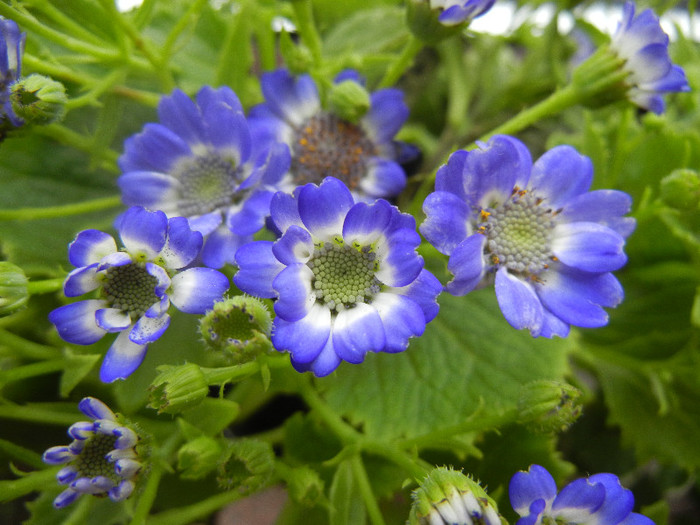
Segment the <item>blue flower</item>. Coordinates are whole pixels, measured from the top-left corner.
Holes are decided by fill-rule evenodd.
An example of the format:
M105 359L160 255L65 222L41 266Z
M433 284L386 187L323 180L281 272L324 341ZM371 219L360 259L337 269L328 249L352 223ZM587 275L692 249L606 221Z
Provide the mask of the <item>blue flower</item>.
M23 121L14 114L10 98L12 85L18 80L21 74L21 62L25 44L26 34L20 32L19 28L13 20L5 19L0 17L0 104L2 107L2 114L0 114L0 122L7 118L13 126L21 126Z
M319 184L327 176L339 177L358 197L369 200L394 197L402 191L406 184L406 176L398 161L408 150L408 146L393 141L394 137L408 117L408 109L403 100L403 94L397 89L382 89L370 94L370 108L357 124L353 124L322 108L316 85L308 74L294 78L287 70L277 70L262 75L261 86L266 102L252 108L249 114L249 121L255 143L266 144L277 141L288 144L292 157L290 173L285 188L291 190L296 186L311 183ZM351 80L361 84L360 76L353 71L347 71L336 77L336 82Z
M654 525L652 520L640 514L632 512L634 504L634 497L631 491L622 487L617 476L607 473L596 474L587 478L581 478L570 483L557 493L557 488L554 480L547 470L538 465L532 465L527 472L523 471L516 473L510 481L509 492L511 504L516 512L521 516L515 525L540 525L546 523L589 525Z
M569 326L598 327L606 324L609 318L602 307L614 307L623 299L623 290L611 272L625 265L624 242L635 226L634 219L622 217L630 210L631 198L623 192L611 190L588 191L592 180L592 162L569 146L559 146L547 152L533 165L529 151L519 140L507 136L496 136L473 151L458 151L437 171L436 190L425 199L423 209L428 217L419 230L442 253L449 256L448 268L455 278L445 286L452 295L463 295L481 286L494 282L499 305L507 321L517 329L528 328L533 336L568 336Z
M367 352L400 352L406 349L410 337L422 335L426 325L438 312L436 298L442 287L433 275L423 268L423 260L415 251L420 242L413 218L380 199L371 204L354 202L352 194L340 180L329 177L319 185L309 184L299 188L293 195L278 192L271 202L271 218L282 234L277 242L259 241L242 246L235 255L239 270L233 280L245 293L264 298L276 298L272 340L277 351L290 351L293 366L300 371L312 371L320 377L331 373L343 360L353 363L362 363Z
M663 113L665 106L660 93L690 91L683 68L671 63L668 51L669 37L662 29L659 20L651 9L646 9L636 16L634 2L625 2L623 10L623 18L612 38L610 47L617 56L625 60L623 68L628 74L625 81L629 88L627 97L635 104L658 114Z
M168 327L170 319L168 312L171 302L182 312L202 315L229 287L229 280L218 271L208 268L191 268L182 270L196 258L202 246L202 234L190 229L187 219L180 217L168 219L162 211L150 212L140 207L132 207L123 215L118 228L125 249L120 251L113 237L101 231L91 229L80 232L69 246L69 260L77 268L69 274L64 284L64 292L67 297L75 297L97 290L97 298L88 299L60 307L50 313L49 318L62 338L71 343L83 345L93 344L109 332L120 332L107 353L100 371L101 381L108 382L128 377L143 361L148 344L159 338Z
M182 216L190 219L191 227L206 238L201 257L206 266L218 268L229 262L238 247L252 239L253 234L263 227L265 218L269 213L269 202L289 165L289 151L282 144L272 144L253 155L250 131L238 98L229 88L203 87L197 95L196 103L179 89L161 100L158 107L160 123L147 124L142 132L128 139L118 164L123 173L118 180L124 203L164 211L168 217Z
M494 4L496 0L429 0L431 9L436 9L441 10L438 20L445 26L451 26L458 25L471 20L486 13Z
M134 490L136 478L143 466L137 453L136 447L139 440L137 433L128 426L121 423L112 411L102 402L94 398L86 397L80 401L78 407L87 416L94 420L89 422L77 422L68 429L68 435L74 440L67 446L51 447L43 453L43 462L52 465L67 465L58 472L56 477L59 483L69 487L56 497L53 503L55 508L62 508L72 503L83 494L102 496L106 495L113 501L117 502L128 498Z

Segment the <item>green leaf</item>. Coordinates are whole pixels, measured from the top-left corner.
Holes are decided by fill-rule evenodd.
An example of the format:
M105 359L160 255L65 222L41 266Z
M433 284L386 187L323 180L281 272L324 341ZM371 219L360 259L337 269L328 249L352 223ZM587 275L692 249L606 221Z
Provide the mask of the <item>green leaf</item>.
M182 413L183 419L194 426L198 428L207 436L212 436L220 432L234 421L238 415L239 411L239 405L235 402L224 399L205 398L199 405Z
M491 414L513 408L517 402L522 384L538 379L562 379L567 370L566 355L570 340L533 339L526 331L516 331L507 324L496 303L493 289L487 289L458 298L442 294L440 314L427 328L423 336L412 341L407 351L401 354L371 354L361 366L343 365L335 376L318 382L330 406L339 413L349 418L353 424L362 425L368 435L382 439L392 439L404 436L413 437L464 421L478 409L483 413Z
M358 485L352 471L351 460L345 460L338 466L331 485L330 492L331 507L329 525L364 525L366 522L366 514L365 509Z
M354 12L331 30L324 40L324 53L331 56L349 53L360 55L374 54L394 49L408 37L408 33L404 19L404 9L390 7L378 7L369 9Z
M66 398L75 387L88 375L95 365L102 357L100 354L74 354L72 350L67 348L65 355L66 366L61 377L59 390L61 398Z

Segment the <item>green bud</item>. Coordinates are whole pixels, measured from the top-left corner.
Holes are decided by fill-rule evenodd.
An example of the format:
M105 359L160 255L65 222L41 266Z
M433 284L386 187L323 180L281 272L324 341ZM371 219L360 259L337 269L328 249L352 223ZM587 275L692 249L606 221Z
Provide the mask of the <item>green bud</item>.
M212 309L203 316L200 322L200 332L207 346L211 349L223 353L235 364L247 362L255 359L257 355L271 349L270 337L272 325L272 320L268 309L260 299L248 296L236 296L215 303Z
M225 448L216 439L206 436L200 436L188 442L178 450L178 468L181 472L181 478L194 480L203 478L216 469L219 464Z
M332 111L342 119L352 123L356 123L366 114L370 107L370 97L368 92L363 86L352 80L346 80L333 85L330 93L329 104Z
M689 169L677 169L661 180L661 197L664 203L671 207L681 210L690 210L697 209L700 204L700 174L696 171Z
M286 482L288 492L293 501L300 503L305 506L311 507L316 505L324 496L324 482L316 471L306 466L291 469L283 476Z
M408 521L409 525L436 525L440 524L479 525L500 525L504 523L498 512L497 505L487 494L481 486L470 477L448 467L439 467L432 471L412 494L413 502Z
M8 315L24 307L29 299L29 295L27 286L28 281L22 269L11 263L4 261L0 261L0 316Z
M27 77L22 78L12 86L11 101L13 110L18 117L24 120L26 124L32 124L45 125L62 119L65 112L65 106L67 99L63 84L50 78L35 73Z
M199 366L192 363L178 366L165 365L157 367L159 373L149 388L149 407L157 409L159 413L165 412L175 414L199 404L208 394L209 390L207 381Z
M531 431L541 433L551 433L565 430L578 419L582 412L582 408L580 400L582 394L580 390L568 384L555 381L542 380L529 383L522 387L518 404L519 416L519 422L525 424Z
M217 481L222 489L227 490L237 487L244 493L251 493L263 486L267 483L275 469L275 457L271 445L268 443L252 439L241 439L231 442L226 453L227 459L219 465Z
M453 26L446 26L439 21L439 16L442 9L435 9L431 8L429 0L409 0L407 3L407 24L412 33L420 40L428 44L435 44L460 32L465 24Z
M305 45L294 42L289 32L282 30L279 35L279 41L280 53L287 68L291 73L296 75L300 74L307 73L313 64L314 60L310 51Z

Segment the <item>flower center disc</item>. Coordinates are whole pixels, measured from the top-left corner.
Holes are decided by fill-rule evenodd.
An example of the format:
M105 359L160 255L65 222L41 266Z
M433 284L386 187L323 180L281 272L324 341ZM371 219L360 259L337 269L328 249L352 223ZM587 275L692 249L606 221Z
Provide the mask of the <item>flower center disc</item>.
M183 216L194 216L209 213L229 206L235 202L234 197L241 173L232 159L227 159L216 153L211 153L187 159L178 165L174 175L180 182L178 201L178 212Z
M311 269L313 273L312 285L318 300L327 307L338 312L353 307L358 303L369 302L380 290L380 283L375 276L378 266L375 255L368 247L359 249L346 245L341 239L331 243L325 243L321 246L316 247L313 257L307 264Z
M504 266L516 273L535 275L547 268L552 256L550 245L552 230L554 226L553 213L551 209L541 206L542 200L528 192L516 192L513 197L494 209L482 212L482 216L487 216L482 230L487 237L487 250L491 255L491 260L494 266Z
M375 155L375 146L360 127L343 120L333 114L325 113L313 117L306 121L298 130L292 146L293 159L291 168L296 184L314 183L319 184L326 176L334 176L342 180L352 191L366 174L368 157Z
M156 278L148 273L143 265L136 263L130 263L125 265L112 267L106 270L103 291L110 306L125 311L134 319L142 316L148 308L159 300L155 293L155 288L158 282Z
M104 476L116 483L121 480L114 470L114 465L108 462L105 457L110 451L114 450L117 437L98 433L95 433L86 440L84 447L80 453L74 461L73 465L76 469L81 477L92 478L96 476Z

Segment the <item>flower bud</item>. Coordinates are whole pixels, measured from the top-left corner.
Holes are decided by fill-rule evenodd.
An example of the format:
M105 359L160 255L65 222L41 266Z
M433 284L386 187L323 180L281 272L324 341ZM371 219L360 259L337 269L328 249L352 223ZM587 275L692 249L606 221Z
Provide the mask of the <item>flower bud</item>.
M581 391L571 385L554 381L542 380L529 383L522 387L518 404L519 416L519 421L527 426L531 431L541 433L551 433L566 430L583 413L580 400Z
M490 498L479 484L460 472L446 467L440 467L433 470L413 493L413 503L408 521L409 525L501 525L502 520L498 513L496 503Z
M165 412L175 414L199 404L208 394L209 390L207 381L199 366L192 363L179 366L162 365L157 368L159 372L149 388L149 407L157 409L159 413Z
M661 180L661 197L664 203L673 208L681 210L690 210L697 209L700 204L700 174L696 171L689 169L677 169Z
M370 98L369 94L365 88L357 82L350 80L346 80L333 85L330 94L329 102L331 110L337 115L348 122L356 123L366 114L370 107Z
M283 476L286 483L288 492L293 501L297 502L309 507L315 506L324 496L324 484L318 473L314 470L306 466L289 469Z
M63 84L45 76L36 74L18 80L12 87L11 100L14 113L27 124L34 124L45 125L62 119L65 112L65 106L67 99Z
M271 348L270 337L272 321L269 311L261 300L248 296L235 296L215 303L212 309L205 314L200 323L200 332L209 348L223 353L235 364L242 363L253 360L259 354L267 351Z
M461 29L461 26L447 26L441 23L439 19L440 11L431 7L429 0L409 0L407 3L407 24L412 33L419 39L428 44L434 44L454 35L458 34Z
M313 64L313 57L309 49L304 45L294 41L290 33L286 29L279 32L279 39L280 51L287 69L294 75L307 73Z
M183 445L178 451L178 468L181 472L181 478L194 480L203 478L216 469L222 457L224 450L221 444L214 438L207 436L200 436Z
M28 281L22 269L11 263L4 261L0 261L0 316L8 315L24 307L28 300L29 296L27 285Z
M275 468L275 462L274 453L270 444L265 442L252 439L241 439L231 442L227 455L227 459L219 466L217 480L221 488L227 490L237 487L246 494L253 492L267 482Z

